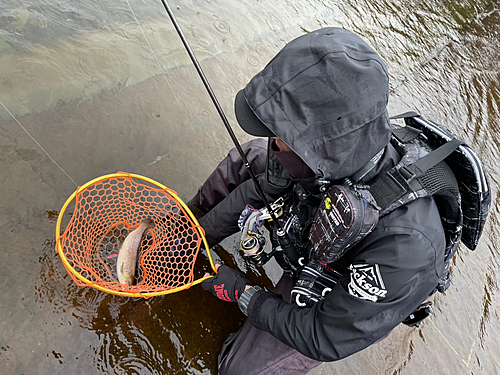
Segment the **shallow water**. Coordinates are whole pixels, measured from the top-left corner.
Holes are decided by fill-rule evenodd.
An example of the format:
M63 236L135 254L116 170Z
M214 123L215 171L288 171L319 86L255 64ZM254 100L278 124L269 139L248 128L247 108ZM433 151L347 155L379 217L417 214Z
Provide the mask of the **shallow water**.
M3 239L0 254L0 287L4 294L0 310L0 356L5 374L135 373L146 374L215 374L215 360L223 340L244 321L236 305L218 301L198 287L174 295L143 300L123 298L75 285L54 250L55 223L59 209L76 188L95 177L120 170L145 175L177 191L182 198L189 199L232 144L159 0L98 1L47 0L34 3L18 0L4 0L0 6L0 230ZM236 93L290 39L323 26L339 26L357 32L381 54L391 73L390 114L413 110L452 129L478 151L490 173L493 194L491 214L479 247L474 253L461 246L453 264L452 285L445 295L435 296L435 314L418 329L398 327L386 340L340 362L321 366L312 374L414 374L421 373L460 374L500 374L497 352L500 347L498 186L500 181L496 161L500 144L500 56L498 40L500 33L500 4L491 1L425 2L421 1L389 2L280 0L271 2L255 1L172 1L170 3L240 141L251 139L237 128L231 106ZM250 279L272 287L280 273L273 265L263 271L247 265L235 249L235 239L226 240L216 251L224 262L249 273ZM208 267L202 256L197 273Z

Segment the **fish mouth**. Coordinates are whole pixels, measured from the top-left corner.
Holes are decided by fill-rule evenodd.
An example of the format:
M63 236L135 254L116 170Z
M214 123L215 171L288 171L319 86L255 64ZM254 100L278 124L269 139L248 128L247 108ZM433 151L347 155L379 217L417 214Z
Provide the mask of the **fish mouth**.
M134 277L130 272L126 271L121 275L121 276L118 281L119 281L119 283L130 286L133 284L134 278Z

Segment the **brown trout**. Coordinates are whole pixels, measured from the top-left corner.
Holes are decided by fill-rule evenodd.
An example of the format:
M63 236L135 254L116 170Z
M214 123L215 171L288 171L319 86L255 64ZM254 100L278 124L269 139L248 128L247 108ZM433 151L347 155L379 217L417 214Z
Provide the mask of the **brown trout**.
M140 226L128 234L119 251L117 262L117 270L118 280L121 284L132 285L134 279L135 269L137 261L138 250L145 232L149 228L153 228L155 223L150 219L146 219L141 222Z

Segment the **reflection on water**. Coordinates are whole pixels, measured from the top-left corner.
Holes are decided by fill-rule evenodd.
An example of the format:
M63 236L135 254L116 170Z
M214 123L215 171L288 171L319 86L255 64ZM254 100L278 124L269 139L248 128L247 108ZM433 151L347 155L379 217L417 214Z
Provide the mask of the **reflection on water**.
M96 338L74 357L66 358L60 353L56 356L62 366L56 367L60 373L71 373L65 371L98 371L102 373L121 372L143 374L188 373L199 374L212 372L216 352L212 348L218 348L228 334L236 329L242 321L241 317L230 321L217 310L223 304L227 314L238 315L236 306L215 302L212 296L198 288L172 295L145 300L141 298L130 299L106 294L91 288L77 287L63 266L53 246L53 241L47 241L45 248L47 252L41 260L40 282L35 287L36 303L61 318L61 324L72 325L75 319L80 327L90 330L96 334ZM73 319L63 322L68 313ZM57 321L59 318L52 316L51 320ZM197 273L206 272L204 268Z
M371 373L410 374L430 372L489 374L500 373L495 350L500 347L500 324L498 294L500 259L497 239L500 235L497 157L500 151L500 76L498 38L500 31L499 3L487 0L448 2L414 0L394 2L291 0L262 3L253 1L174 1L170 2L228 117L235 124L231 104L235 94L290 39L323 26L340 26L359 33L381 54L391 73L391 115L413 109L456 132L478 151L491 175L493 209L481 243L475 253L460 247L452 266L452 285L446 294L434 297L436 314L418 329L397 328L386 340L363 352L312 373ZM98 176L123 170L151 177L176 190L181 197L188 199L232 145L159 0L107 1L44 0L33 3L5 0L0 6L0 101L79 185ZM236 305L218 301L198 287L176 294L147 300L122 298L75 285L54 250L53 232L58 211L75 188L0 105L0 195L0 233L6 245L0 255L0 288L6 292L0 311L0 356L10 374L116 373L165 374L215 374L216 357L224 339L244 321ZM225 263L248 273L251 280L272 287L280 274L272 266L264 271L250 267L236 250L234 238L216 250ZM208 268L203 260L197 267L198 276ZM235 126L235 131L242 141L249 139Z

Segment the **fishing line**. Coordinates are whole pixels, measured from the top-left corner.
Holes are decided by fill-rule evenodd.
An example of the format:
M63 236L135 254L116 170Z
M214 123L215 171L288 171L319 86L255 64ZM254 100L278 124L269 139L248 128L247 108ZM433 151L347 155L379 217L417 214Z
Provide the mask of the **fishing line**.
M142 27L139 22L137 17L129 1L130 0L126 0L127 4L145 40L147 45L155 60L159 68L163 73L164 78L174 97L176 102L180 107L180 104L174 91L165 75L165 71L162 66L162 65L150 43ZM3 107L14 120L24 131L39 147L56 166L68 177L75 186L79 186L75 181L51 156L42 146L27 130L13 114L9 110L3 103L1 100L0 103Z
M3 103L1 100L0 103L3 107L24 131L40 148L55 165L78 187L79 186L75 181L50 155L42 146L27 130L9 110Z
M130 0L126 0L126 1L131 12L149 48L159 68L162 72L165 80L173 95L177 104L181 106L180 102L178 100L174 90L172 88L166 76L166 74L165 70L164 70L161 62L158 58L143 29L139 22L137 17L129 1Z

